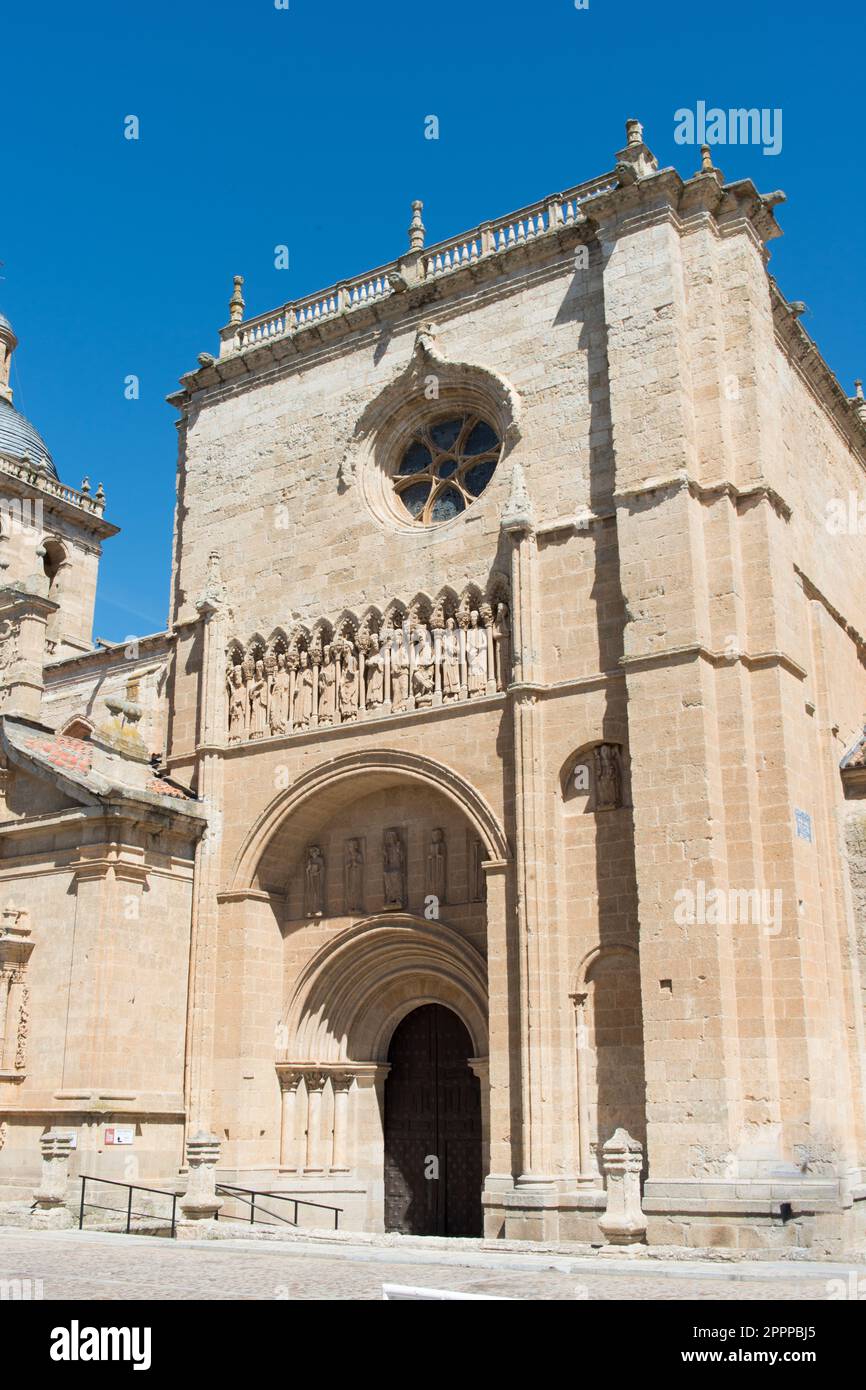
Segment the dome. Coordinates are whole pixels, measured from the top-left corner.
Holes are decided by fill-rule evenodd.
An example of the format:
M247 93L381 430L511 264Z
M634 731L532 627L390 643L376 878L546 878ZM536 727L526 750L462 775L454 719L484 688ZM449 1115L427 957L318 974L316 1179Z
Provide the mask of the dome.
M24 416L20 414L8 400L0 397L0 455L6 455L18 461L29 458L31 465L57 479L58 475L52 458L43 440L37 431ZM0 314L0 324L6 322Z

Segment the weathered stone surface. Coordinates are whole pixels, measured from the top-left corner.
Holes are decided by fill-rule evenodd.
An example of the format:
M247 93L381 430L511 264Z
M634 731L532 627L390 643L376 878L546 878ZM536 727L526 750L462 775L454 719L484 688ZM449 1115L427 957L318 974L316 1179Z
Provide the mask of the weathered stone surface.
M342 1228L372 1231L413 1221L507 1238L603 1240L605 1219L657 1246L834 1251L862 1241L864 1011L863 658L866 609L862 515L866 437L861 399L844 395L765 269L777 201L708 167L686 181L657 165L634 122L615 172L453 242L425 249L420 206L413 208L409 250L386 268L275 312L248 319L238 276L218 357L204 353L172 399L181 414L172 627L129 648L88 649L104 500L0 464L10 488L44 494L50 534L34 587L34 547L14 533L0 540L9 600L0 613L0 700L43 725L30 752L7 717L0 774L0 902L29 915L26 962L0 940L0 1196L35 1184L44 1118L79 1135L72 1169L177 1190L186 1132L218 1135L224 1180L339 1208ZM390 1041L409 1013L435 1004L460 1017L466 1051L446 1077L464 1126L397 1154L385 1120L400 1083ZM621 1129L642 1147L618 1156L606 1147ZM212 1184L213 1163L201 1161L190 1182ZM445 1139L461 1154L446 1173Z

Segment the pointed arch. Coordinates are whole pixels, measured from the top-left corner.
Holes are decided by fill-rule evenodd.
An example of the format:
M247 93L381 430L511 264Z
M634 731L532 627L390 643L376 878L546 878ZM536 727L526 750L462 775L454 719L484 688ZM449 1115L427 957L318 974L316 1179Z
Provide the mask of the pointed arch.
M459 772L424 755L397 749L355 750L321 765L301 776L290 788L278 792L256 821L236 856L228 889L232 891L254 888L258 867L273 837L288 819L311 799L336 790L342 793L354 783L360 792L368 785L398 785L403 781L440 792L460 810L480 839L488 857L498 861L510 861L511 852L502 823L483 796Z

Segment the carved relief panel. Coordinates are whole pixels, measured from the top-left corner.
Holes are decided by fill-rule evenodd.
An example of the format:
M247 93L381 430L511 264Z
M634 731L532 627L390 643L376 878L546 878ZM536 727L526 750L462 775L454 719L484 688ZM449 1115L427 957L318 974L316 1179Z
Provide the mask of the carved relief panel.
M420 595L407 606L395 599L383 613L371 608L360 622L347 615L334 626L323 618L309 631L300 627L289 637L280 629L267 641L257 635L244 644L234 641L229 648L226 675L229 743L236 743L421 709L502 692L508 687L512 673L510 616L505 576L495 576L486 593L471 585L461 594L445 589L433 602Z

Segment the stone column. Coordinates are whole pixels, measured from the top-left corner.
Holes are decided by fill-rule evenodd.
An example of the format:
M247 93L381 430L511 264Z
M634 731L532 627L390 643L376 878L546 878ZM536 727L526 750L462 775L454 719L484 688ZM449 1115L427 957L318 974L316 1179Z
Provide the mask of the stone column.
M645 1242L647 1224L641 1206L640 1179L643 1162L642 1145L619 1127L603 1147L603 1161L607 1182L607 1209L599 1221L599 1226L609 1245L619 1247L636 1247Z
M380 647L384 654L383 677L383 703L382 707L384 712L390 712L392 705L391 678L391 642L392 634L389 629L385 635Z
M482 1173L486 1176L489 1170L490 1156L490 1099L489 1076L489 1058L471 1057L467 1059L471 1071L478 1078L480 1085L480 1099L482 1130Z
M513 1074L508 1020L518 1009L516 973L509 955L508 904L508 865L506 861L488 860L483 863L486 887L486 912L488 955L489 1034L487 1067L489 1162L484 1181L485 1194L490 1194L491 1212L485 1214L485 1234L494 1239L501 1233L501 1214L498 1226L495 1211L498 1195L513 1190L514 1178L512 1136L519 1125L519 1097L512 1092L517 1079Z
M219 557L212 553L204 592L196 605L203 625L203 657L201 683L202 727L198 750L198 793L207 810L208 823L196 850L191 931L191 972L185 1089L188 1134L206 1132L211 1122L215 1012L217 935L219 910L216 896L221 884L221 861L223 797L223 750L226 734L226 693L224 669L227 634L224 587L219 575Z
M297 1133L297 1095L303 1072L299 1070L288 1070L278 1068L281 1096L280 1170L293 1172L298 1170Z
M183 1217L187 1222L214 1219L224 1203L216 1194L216 1170L220 1154L220 1142L216 1135L200 1132L187 1141L186 1150L188 1173L187 1190L179 1204Z
M485 693L491 694L496 692L495 658L494 651L493 613L489 605L483 604L480 613L485 633L487 645L487 675Z
M58 612L59 605L48 597L48 579L42 574L35 574L17 585L0 588L0 623L6 622L9 635L5 641L4 660L0 688L6 692L3 708L3 714L39 721L41 717L46 633L48 619Z
M287 727L287 731L292 731L294 723L293 715L295 699L296 683L297 678L296 671L296 667L293 665L289 667L290 675L289 701L288 706Z
M319 658L315 659L311 656L310 662L312 669L312 704L310 722L310 727L316 727L318 723L319 681L321 666Z
M7 1048L6 1041L7 1013L10 989L11 972L0 968L0 1071L6 1070L6 1062Z
M39 1226L68 1226L72 1224L72 1217L66 1206L66 1195L69 1176L69 1160L74 1140L73 1134L52 1128L40 1138L42 1164L40 1185L34 1193L35 1207L32 1218L33 1224Z
M434 660L434 682L433 705L438 707L443 703L441 671L442 651L442 627L432 627L431 632L433 640Z
M408 659L408 708L412 709L416 707L416 702L414 690L414 675L416 666L417 654L415 639L415 632L411 623L408 620L404 626L403 637Z
M330 1167L332 1172L347 1172L351 1169L348 1160L348 1129L349 1095L354 1078L352 1072L336 1072L331 1075L332 1088L334 1097L334 1108L331 1163Z
M460 701L468 699L468 682L466 636L466 628L468 624L468 614L457 613L457 629L459 636L460 688L459 695Z
M305 1072L307 1102L306 1151L304 1171L310 1173L319 1173L323 1171L321 1156L321 1137L323 1092L328 1073L320 1071Z
M572 995L575 1005L575 1025L578 1115L579 1184L583 1187L594 1187L598 1185L599 1173L592 1155L589 1110L589 1071L591 1056L587 1020L587 993Z
M539 625L541 621L537 568L537 544L534 515L520 465L512 465L512 489L500 524L511 542L515 677L511 689L515 767L516 877L518 964L520 987L521 1123L521 1173L516 1185L529 1198L514 1234L543 1239L554 1238L558 1235L557 1184L553 1175L552 1130L554 1103L551 1068L553 1013L548 962L555 925L548 897L546 827L549 793L544 777L543 713L541 705Z

